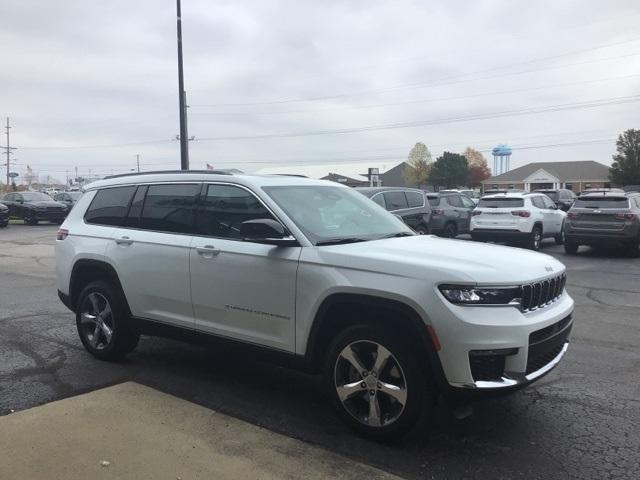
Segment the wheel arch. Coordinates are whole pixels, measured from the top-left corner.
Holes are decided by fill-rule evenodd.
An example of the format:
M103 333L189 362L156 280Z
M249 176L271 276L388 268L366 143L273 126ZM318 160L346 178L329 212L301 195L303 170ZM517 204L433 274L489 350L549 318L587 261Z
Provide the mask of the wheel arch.
M430 336L428 328L416 310L411 306L398 300L377 297L372 295L356 293L333 293L323 300L315 315L310 331L305 356L307 365L314 373L321 369L324 359L324 355L328 346L334 337L336 332L354 325L366 325L389 326L388 315L393 315L397 321L393 323L394 328L398 328L412 344L427 363L434 378L439 384L446 381L434 341Z
M81 259L76 261L73 267L70 279L69 292L70 306L76 307L79 295L82 290L89 282L97 280L105 280L111 283L120 290L125 300L125 306L128 313L131 313L125 293L115 268L107 262L93 259Z

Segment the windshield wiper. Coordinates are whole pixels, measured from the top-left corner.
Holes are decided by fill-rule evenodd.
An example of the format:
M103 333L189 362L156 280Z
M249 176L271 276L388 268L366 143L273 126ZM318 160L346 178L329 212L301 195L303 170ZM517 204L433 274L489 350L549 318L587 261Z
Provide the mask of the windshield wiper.
M317 246L335 245L353 243L369 241L367 239L355 237L346 237L344 238L339 238L329 239L317 242L316 245Z
M410 236L416 236L412 233L408 232L397 232L399 233L394 233L382 236L378 239L396 238Z

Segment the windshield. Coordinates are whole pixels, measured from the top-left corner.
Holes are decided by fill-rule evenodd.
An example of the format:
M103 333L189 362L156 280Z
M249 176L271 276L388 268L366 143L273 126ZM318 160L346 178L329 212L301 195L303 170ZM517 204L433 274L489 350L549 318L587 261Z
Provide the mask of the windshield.
M612 208L629 208L629 203L627 197L606 197L579 197L575 202L574 206L578 208L591 208L595 209Z
M25 192L21 194L25 202L44 201L53 201L53 199L49 196L43 193L37 192Z
M335 186L274 186L262 188L269 195L307 237L314 244L332 243L339 240L350 241L372 240L399 234L411 235L412 231L399 219L369 199L353 189Z
M74 201L79 199L82 196L82 192L67 192L67 193Z
M505 208L524 207L524 200L521 198L483 198L479 200L477 207L480 208Z

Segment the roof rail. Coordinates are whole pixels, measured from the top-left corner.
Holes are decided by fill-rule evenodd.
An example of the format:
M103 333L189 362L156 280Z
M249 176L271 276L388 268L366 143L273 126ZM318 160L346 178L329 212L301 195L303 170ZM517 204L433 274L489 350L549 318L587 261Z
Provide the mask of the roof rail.
M163 170L159 171L153 171L137 172L121 174L106 176L105 179L110 179L133 176L149 175L158 174L189 174L193 173L198 174L204 174L227 175L234 175L231 172L223 170Z
M297 174L273 174L271 175L277 176L294 177L305 178L309 178L305 175Z

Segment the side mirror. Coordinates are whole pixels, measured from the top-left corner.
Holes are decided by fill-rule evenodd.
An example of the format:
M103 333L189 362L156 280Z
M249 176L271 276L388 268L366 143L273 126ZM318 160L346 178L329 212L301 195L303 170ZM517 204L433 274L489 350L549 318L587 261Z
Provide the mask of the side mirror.
M240 226L240 233L244 241L279 246L299 246L297 241L293 236L288 235L284 227L278 222L272 219L256 219L242 222Z

